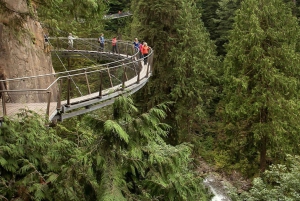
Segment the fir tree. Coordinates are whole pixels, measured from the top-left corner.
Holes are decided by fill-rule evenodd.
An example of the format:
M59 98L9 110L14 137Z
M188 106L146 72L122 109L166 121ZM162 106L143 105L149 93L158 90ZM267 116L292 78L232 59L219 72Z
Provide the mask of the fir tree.
M15 199L22 200L53 200L57 201L66 200L85 200L86 196L84 190L88 185L93 184L95 180L91 171L89 171L91 165L85 157L84 150L80 148L82 145L74 143L57 135L54 129L45 126L46 122L42 121L40 116L30 111L25 111L20 114L20 118L14 121L7 118L0 128L0 186L0 200L11 200Z
M183 144L175 146L167 145L163 139L168 133L170 127L160 121L167 116L165 112L167 108L165 104L159 105L142 114L138 112L131 99L122 97L114 103L114 119L104 119L96 115L87 115L79 121L68 121L69 128L61 125L54 129L47 127L40 117L29 111L25 113L24 118L20 118L20 122L6 120L0 129L0 168L1 172L0 179L0 198L6 200L16 199L25 200L52 200L56 201L67 200L76 200L80 201L87 200L171 200L207 200L201 177L194 172L190 166L192 161L190 157L192 149L190 144Z
M41 1L37 1L38 7L38 11L39 21L43 24L44 28L47 28L51 35L66 36L71 32L78 36L89 37L98 37L101 32L103 32L104 25L104 21L103 16L106 14L105 11L107 7L106 3L102 0L84 0L80 1L72 0L43 0Z
M245 0L237 14L234 25L229 37L228 51L224 61L224 72L225 76L224 91L224 97L220 109L223 119L223 123L220 128L223 132L219 137L224 143L223 145L228 148L224 153L229 154L227 163L239 164L244 173L253 174L256 168L256 162L259 162L259 167L261 171L265 170L268 161L275 163L281 160L285 157L285 153L299 153L299 114L300 110L299 97L299 56L296 50L296 45L299 39L299 31L297 20L292 14L290 9L280 0Z
M201 4L202 10L202 14L201 18L202 18L204 25L208 31L210 35L210 39L214 41L218 38L218 34L216 31L217 26L218 24L214 19L218 18L217 17L217 10L219 5L218 4L219 0L201 0L202 2L202 6Z
M215 21L214 19L216 25L215 30L214 30L216 34L215 41L217 48L218 54L224 56L225 56L226 52L224 45L228 42L228 33L231 29L232 31L232 27L234 20L235 12L239 7L241 0L222 0L218 2L219 6L217 10L216 11L216 16Z
M249 191L237 194L236 190L232 190L231 196L234 201L242 201L246 200L257 201L282 200L300 200L300 157L298 156L287 155L287 159L284 164L271 165L270 170L266 170L261 177L254 178L253 185Z
M113 110L114 118L109 120L105 120L94 115L92 116L88 115L84 120L95 132L97 138L91 147L89 152L94 161L94 171L98 178L99 188L97 195L99 200L172 200L176 201L185 200L206 200L201 178L191 171L190 167L191 157L190 159L191 149L190 144L183 144L176 146L167 145L162 139L167 135L170 127L160 121L166 117L165 111L168 107L164 104L160 105L151 109L147 113L139 114L131 99L121 97L115 101Z
M190 140L189 134L193 133L196 129L201 132L204 128L208 119L207 115L208 109L210 109L212 97L214 97L215 89L213 85L216 83L216 70L218 67L218 61L216 57L215 47L209 38L209 36L204 27L194 1L187 0L165 1L156 0L149 5L147 1L136 1L134 5L135 11L135 15L140 20L140 24L134 27L142 38L146 40L155 51L154 73L142 94L139 98L148 103L148 107L168 100L175 102L167 118L173 129L171 137L174 144L184 140Z

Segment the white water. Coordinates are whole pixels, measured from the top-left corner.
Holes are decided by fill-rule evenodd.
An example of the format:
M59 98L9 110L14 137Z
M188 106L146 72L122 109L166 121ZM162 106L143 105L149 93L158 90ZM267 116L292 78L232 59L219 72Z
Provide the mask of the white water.
M204 184L209 187L209 188L211 192L214 196L211 201L230 201L230 199L226 194L224 190L223 184L219 181L217 181L214 177L210 175L204 180Z

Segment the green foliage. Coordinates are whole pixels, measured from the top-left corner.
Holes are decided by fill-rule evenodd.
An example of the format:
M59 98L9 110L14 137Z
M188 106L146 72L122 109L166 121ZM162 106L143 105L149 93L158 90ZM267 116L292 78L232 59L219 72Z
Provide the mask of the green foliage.
M211 40L215 40L218 38L218 34L216 32L217 24L215 20L213 20L217 18L217 8L218 10L220 0L200 0L202 1L201 5L202 9L202 19L204 24L210 35Z
M234 21L235 11L239 8L241 0L202 0L202 5L201 5L203 9L202 14L202 19L206 28L210 34L210 38L214 41L217 47L217 49L218 55L225 56L226 52L224 45L228 42L228 31L232 30L232 25Z
M149 107L168 100L174 102L170 113L168 114L167 121L173 128L172 132L169 138L174 144L184 141L191 141L190 133L194 132L198 124L206 125L207 113L211 107L212 99L215 95L217 79L216 78L216 70L218 66L218 61L215 55L216 54L214 44L209 40L209 36L201 22L198 10L194 1L158 1L153 1L151 5L146 1L134 1L132 8L135 8L134 18L138 18L140 22L133 25L137 35L146 40L155 51L154 73L150 81L139 96L139 100L146 102Z
M300 199L300 156L294 156L288 155L286 163L283 165L279 164L270 166L270 170L265 171L262 176L254 179L252 188L248 192L244 192L240 195L237 195L236 192L232 191L233 200L240 201L238 200L257 201L280 200L292 201Z
M114 13L118 13L118 11L124 12L124 11L128 10L130 6L131 0L110 0L109 3L109 13L116 14Z
M125 40L125 38L123 38L123 35L128 26L129 28L131 23L132 19L131 17L123 17L125 18L121 18L110 20L106 20L105 23L105 30L110 31L112 34L112 36L118 36L118 39L121 40ZM108 5L108 9L107 14L115 14L119 12L119 11L122 13L129 11L130 11L130 6L131 0L110 0ZM129 40L132 40L132 38L129 38ZM131 37L131 35L128 36Z
M99 175L98 182L100 186L98 196L100 200L198 200L199 197L206 199L202 183L202 179L195 174L191 169L190 164L191 160L190 156L191 152L191 148L189 144L183 144L176 146L167 145L163 139L167 134L170 128L169 126L161 122L166 116L165 109L167 109L167 104L162 104L149 110L147 113L139 114L131 99L121 97L115 101L113 108L114 120L105 120L93 115L87 115L83 121L97 133L97 138L94 143L90 147L90 153L93 158L95 164L100 164L94 167L95 174Z
M103 27L104 21L103 17L105 13L107 7L103 0L84 0L80 1L74 0L66 0L62 1L58 0L44 0L39 3L38 10L39 19L42 23L45 28L47 28L51 35L63 36L67 37L69 32L71 32L78 36L87 37L98 37L99 33L103 32Z
M230 151L232 155L232 163L237 163L243 161L247 161L254 167L259 157L260 169L264 171L267 161L275 163L285 158L285 153L298 153L299 147L298 143L300 130L299 123L299 100L298 96L299 92L299 56L296 50L296 46L299 39L299 30L297 20L292 14L290 9L283 3L279 0L247 0L242 3L240 11L238 10L233 29L230 33L228 47L228 51L224 61L224 75L225 79L224 88L224 97L220 105L219 113L223 120L223 124L220 125L219 142L221 147ZM252 166L248 171L253 174Z
M229 42L228 41L228 33L231 29L232 31L232 26L234 22L235 12L239 7L241 2L241 0L222 0L218 2L219 6L217 10L216 11L216 17L214 21L216 26L214 30L216 34L215 41L215 42L217 46L217 50L219 55L225 56L226 52L224 45Z
M111 109L118 111L113 119L108 119L104 116L90 115L79 117L78 121L69 120L53 128L45 126L45 122L35 113L25 110L20 115L18 121L6 119L0 129L0 187L1 199L38 200L51 200L55 201L68 200L153 200L207 200L201 177L192 171L191 145L186 143L175 146L167 145L163 139L169 132L170 126L161 122L166 116L167 104L161 104L151 109L146 113L140 114L130 98L120 97Z
M37 114L25 110L20 115L20 119L17 121L6 119L0 129L0 169L1 173L0 180L0 194L7 200L15 199L24 200L83 200L84 194L85 180L89 181L85 183L92 183L91 173L88 171L90 164L87 163L83 153L78 147L79 145L58 136L52 128L47 127Z

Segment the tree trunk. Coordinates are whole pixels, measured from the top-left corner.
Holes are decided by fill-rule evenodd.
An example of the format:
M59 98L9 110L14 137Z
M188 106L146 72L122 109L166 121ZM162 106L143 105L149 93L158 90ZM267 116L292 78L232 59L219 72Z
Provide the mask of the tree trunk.
M267 138L265 134L261 140L260 155L260 168L261 172L264 172L266 168L266 158L267 142Z
M260 168L261 172L264 172L266 168L266 160L267 144L267 134L265 133L263 133L263 135L261 139L260 148ZM261 124L263 124L267 123L268 111L268 109L266 108L261 108Z

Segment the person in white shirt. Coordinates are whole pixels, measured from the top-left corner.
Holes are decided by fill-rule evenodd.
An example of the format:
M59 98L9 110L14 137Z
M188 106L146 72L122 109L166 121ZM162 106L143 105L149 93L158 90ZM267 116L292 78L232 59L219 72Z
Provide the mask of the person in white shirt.
M75 39L72 35L72 33L69 33L68 39L69 49L73 49L73 39Z

